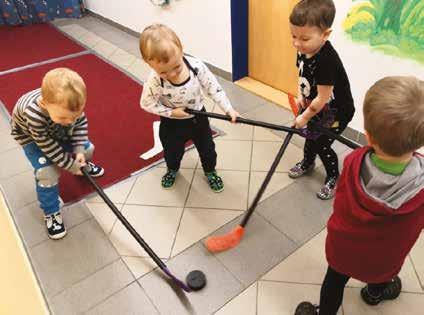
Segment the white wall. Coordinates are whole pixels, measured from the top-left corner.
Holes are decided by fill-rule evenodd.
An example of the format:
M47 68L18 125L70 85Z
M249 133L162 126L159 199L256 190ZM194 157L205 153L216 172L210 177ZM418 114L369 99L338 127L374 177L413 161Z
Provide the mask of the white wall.
M362 45L352 41L345 35L341 25L348 12L352 2L351 0L336 0L337 13L335 22L333 26L333 33L330 39L338 52L343 62L349 77L356 108L356 112L353 120L349 126L359 131L363 131L363 124L362 105L365 94L369 87L378 80L386 76L395 75L412 75L424 80L424 66L412 60L390 56L378 51L372 51L370 46L365 44Z
M231 27L230 0L171 0L170 5L163 7L154 6L149 0L121 0L117 1L107 0L84 0L88 9L102 16L127 27L135 31L140 32L147 26L153 23L158 22L164 23L174 29L179 36L186 52L203 60L225 71L232 72Z

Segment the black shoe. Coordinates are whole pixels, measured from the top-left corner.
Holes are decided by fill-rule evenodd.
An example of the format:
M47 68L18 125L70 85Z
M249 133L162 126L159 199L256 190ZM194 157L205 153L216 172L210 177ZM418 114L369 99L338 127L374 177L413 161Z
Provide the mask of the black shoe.
M294 315L318 315L318 306L311 304L313 303L307 302L301 302L297 307Z
M99 177L103 175L104 173L104 169L101 167L91 162L87 162L88 168L89 166L89 172L87 173L93 177Z
M401 280L398 276L395 276L392 280L381 293L380 295L376 296L371 295L368 289L368 285L361 289L361 296L364 302L368 304L369 305L376 305L383 301L384 300L391 300L395 299L400 295L402 287Z
M45 222L47 229L49 238L54 239L59 239L63 238L66 234L67 233L60 211L59 211L50 215L46 215L45 218Z

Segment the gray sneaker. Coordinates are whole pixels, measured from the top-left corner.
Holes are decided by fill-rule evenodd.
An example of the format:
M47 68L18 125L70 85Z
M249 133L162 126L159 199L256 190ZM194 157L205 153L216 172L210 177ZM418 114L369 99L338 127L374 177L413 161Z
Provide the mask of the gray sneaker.
M307 174L311 172L315 167L315 163L312 163L309 167L305 168L304 165L304 160L300 161L302 162L299 162L293 167L289 170L288 175L291 178L295 179Z

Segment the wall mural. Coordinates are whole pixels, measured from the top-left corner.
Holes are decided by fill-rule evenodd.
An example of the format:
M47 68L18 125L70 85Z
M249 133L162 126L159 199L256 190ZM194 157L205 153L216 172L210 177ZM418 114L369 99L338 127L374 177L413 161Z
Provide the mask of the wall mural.
M369 44L372 48L383 52L388 55L393 55L405 58L412 59L424 64L424 0L374 0L364 1L352 0L353 3L343 23L344 32L354 41Z

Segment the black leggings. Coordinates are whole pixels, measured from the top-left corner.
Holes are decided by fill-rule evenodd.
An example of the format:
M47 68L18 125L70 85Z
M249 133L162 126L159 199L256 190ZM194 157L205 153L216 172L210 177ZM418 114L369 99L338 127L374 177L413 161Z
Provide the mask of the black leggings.
M314 163L314 162L318 154L325 168L327 174L326 181L331 177L337 178L339 177L338 158L336 153L331 147L334 141L334 139L322 134L316 140L308 139L305 141L304 150L304 157L303 166L305 169ZM331 131L337 134L341 134L346 127L346 123L336 128L330 128Z
M338 310L342 303L343 299L344 289L346 284L350 278L349 276L339 273L333 269L329 266L323 283L321 289L320 296L319 315L336 315ZM379 296L386 287L388 283L382 283L378 284L368 284L368 290L371 295L375 296Z
M185 145L187 141L192 140L199 154L202 165L205 172L211 172L215 170L217 156L210 126L208 118L205 116L198 116L188 119L172 119L164 117L161 117L159 136L164 149L164 156L168 169L178 171L180 166L185 150Z

